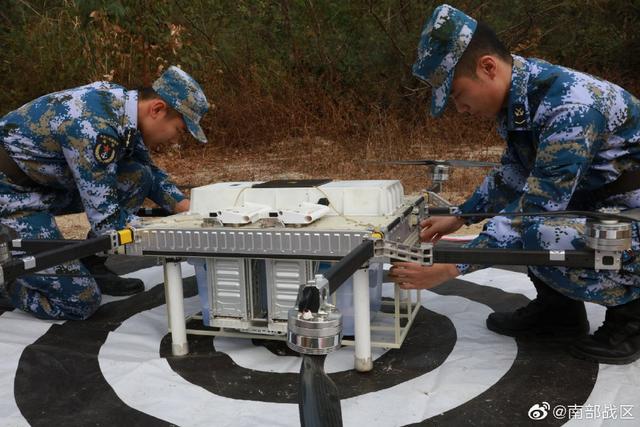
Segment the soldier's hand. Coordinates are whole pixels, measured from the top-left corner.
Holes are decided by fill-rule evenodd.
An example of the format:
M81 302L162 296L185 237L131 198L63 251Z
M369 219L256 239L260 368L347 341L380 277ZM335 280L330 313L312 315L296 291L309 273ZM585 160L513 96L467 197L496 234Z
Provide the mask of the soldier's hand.
M398 284L403 289L429 289L437 286L448 280L455 278L460 274L454 264L435 264L431 266L423 266L418 264L406 262L394 262L389 273L388 278Z
M188 211L190 208L190 199L184 199L175 205L175 213L179 213Z
M455 232L464 225L464 219L453 216L440 216L436 217L430 217L425 219L420 222L421 231L420 232L420 241L436 243L443 236Z

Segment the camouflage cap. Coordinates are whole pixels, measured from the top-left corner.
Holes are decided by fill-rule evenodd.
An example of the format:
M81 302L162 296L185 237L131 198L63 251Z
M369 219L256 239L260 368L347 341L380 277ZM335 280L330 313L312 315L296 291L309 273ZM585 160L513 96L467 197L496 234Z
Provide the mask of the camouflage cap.
M209 110L209 104L201 87L191 76L176 66L171 66L153 83L152 87L158 95L172 107L182 115L186 125L192 135L201 142L206 143L207 139L199 123L202 117Z
M444 3L436 8L428 22L424 26L418 48L418 57L412 68L415 76L427 82L432 88L431 114L436 117L443 113L450 93L455 67L469 44L476 28L477 22L466 14Z

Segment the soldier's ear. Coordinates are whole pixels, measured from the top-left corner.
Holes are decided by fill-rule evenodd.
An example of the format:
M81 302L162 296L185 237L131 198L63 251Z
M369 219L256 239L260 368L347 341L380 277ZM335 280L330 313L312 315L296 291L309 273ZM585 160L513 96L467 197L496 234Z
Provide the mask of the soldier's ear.
M487 77L492 80L496 78L498 68L498 64L495 58L491 55L483 55L478 59L476 73L477 75Z
M149 116L154 119L161 118L166 115L169 109L167 104L164 100L158 99L154 99L149 103L148 110Z

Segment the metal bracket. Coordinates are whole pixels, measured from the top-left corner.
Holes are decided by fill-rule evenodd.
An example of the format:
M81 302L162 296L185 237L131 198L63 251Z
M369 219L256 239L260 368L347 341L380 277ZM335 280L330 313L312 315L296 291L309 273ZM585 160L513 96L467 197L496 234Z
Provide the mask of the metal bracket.
M111 244L111 248L114 249L118 247L118 235L117 231L112 231L110 232Z
M596 271L603 270L616 270L616 271L621 269L621 263L622 251L611 251L595 250L595 263L594 268Z
M11 258L11 253L9 249L9 247L7 243L0 243L0 263L2 263L6 261Z
M429 266L433 264L433 244L429 243L422 243L418 246L414 246L382 239L381 239L374 242L374 256L379 257L387 257L396 260L418 263L422 265Z
M421 208L417 206L415 206L409 216L409 226L412 228L416 227L419 225L421 217Z
M119 241L118 232L114 230L109 233L111 249L102 253L107 254L114 254L119 253L118 251L120 244L119 246Z
M327 279L321 274L316 274L314 280L311 281L317 288L321 290L325 288L328 288L329 283Z
M549 259L552 261L565 261L566 257L565 256L565 251L563 250L552 250L550 251L549 252Z
M22 259L24 266L25 270L27 270L32 269L36 267L36 258L33 256L26 256L28 257L23 257Z

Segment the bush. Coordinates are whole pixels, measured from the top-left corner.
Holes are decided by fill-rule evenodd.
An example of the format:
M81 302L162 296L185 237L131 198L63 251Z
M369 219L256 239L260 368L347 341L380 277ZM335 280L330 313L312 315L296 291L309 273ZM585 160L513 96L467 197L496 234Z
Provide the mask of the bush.
M1 115L40 95L96 80L109 79L129 87L149 84L169 64L179 64L202 83L210 100L218 106L204 125L213 141L230 144L244 144L321 131L346 136L366 130L372 115L393 114L411 123L424 116L428 93L410 74L421 27L439 1L395 0L175 0L4 0L0 18L0 43L2 47L0 105ZM635 80L634 72L640 64L638 27L640 16L635 0L550 1L467 0L450 2L491 25L515 52L536 56L627 81Z

